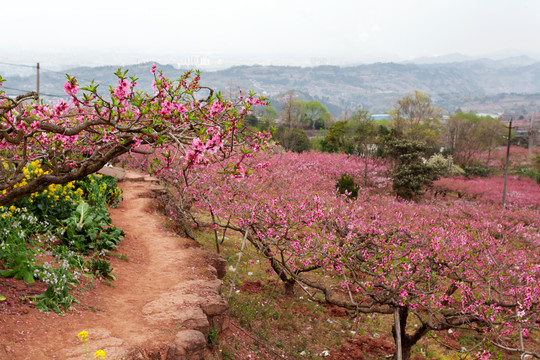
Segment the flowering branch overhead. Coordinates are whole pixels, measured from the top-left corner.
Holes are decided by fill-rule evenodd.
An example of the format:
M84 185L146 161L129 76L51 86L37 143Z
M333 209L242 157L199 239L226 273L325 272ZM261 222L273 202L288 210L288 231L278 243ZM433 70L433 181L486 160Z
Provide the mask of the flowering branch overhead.
M77 79L68 75L63 89L70 98L69 103L63 100L49 105L28 101L37 99L36 93L32 93L12 99L0 90L0 205L10 204L31 193L41 190L54 183L59 184L75 180L97 171L110 161L127 152L152 152L173 144L175 150L168 153L181 158L183 166L188 168L197 164L207 164L216 159L226 159L241 148L247 151L255 151L253 143L247 143L242 136L244 119L253 105L266 105L266 100L251 94L235 103L225 100L211 89L199 85L200 73L188 71L175 81L169 80L153 66L152 71L154 75L153 94L136 92L137 78L127 77L127 71L118 70L115 74L118 80L116 87L110 87L107 98L98 92L98 85L93 84L80 88ZM24 178L23 170L28 163L38 159L46 171L40 176L21 182ZM6 81L0 77L0 84Z

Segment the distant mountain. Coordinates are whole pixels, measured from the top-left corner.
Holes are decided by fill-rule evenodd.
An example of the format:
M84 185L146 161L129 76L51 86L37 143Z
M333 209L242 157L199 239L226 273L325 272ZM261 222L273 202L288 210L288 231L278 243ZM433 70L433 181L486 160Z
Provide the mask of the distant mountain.
M526 66L534 64L540 61L539 59L526 55L521 55L506 57L500 57L496 58L492 57L474 57L456 53L439 56L415 58L416 59L400 62L403 64L417 64L419 65L436 64L472 63L477 64L481 64L488 67L503 68L505 67Z
M426 64L404 63L380 63L345 67L331 66L305 67L275 66L239 66L213 72L203 72L201 83L227 94L239 88L265 94L271 99L273 105L279 112L279 94L293 88L302 99L319 101L336 116L346 109L355 109L360 105L374 113L386 112L391 110L397 99L406 93L418 90L429 94L436 105L451 113L457 108L467 111L498 112L518 107L529 107L540 108L540 63L527 56L498 60L482 59L459 61L449 63L439 62ZM115 82L114 74L118 66L80 67L66 70L69 74L77 76L83 84L94 78L101 85L102 92ZM42 94L62 95L65 78L61 72L42 71L40 80ZM152 75L150 71L151 62L124 67L131 75L139 78L138 83L142 90L151 91ZM4 87L25 90L34 90L36 81L34 76L10 76ZM184 71L169 65L158 65L159 69L169 78L178 78ZM463 59L457 53L445 59Z
M532 65L538 62L539 61L529 56L523 55L519 56L517 56L506 58L500 59L495 62L501 66L510 66L508 67L515 66L525 66Z
M450 63L459 62L470 61L474 59L474 57L469 56L458 53L449 54L440 56L430 57L426 57L416 58L412 60L406 63L425 64L431 64Z

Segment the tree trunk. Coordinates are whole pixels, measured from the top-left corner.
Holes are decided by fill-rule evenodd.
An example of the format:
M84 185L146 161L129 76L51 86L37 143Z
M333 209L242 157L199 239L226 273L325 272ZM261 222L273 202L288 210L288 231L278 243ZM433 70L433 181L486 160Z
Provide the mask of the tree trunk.
M271 267L281 280L284 284L285 294L290 296L294 295L294 287L296 280L292 277L288 277L279 261L275 259L271 252L271 250L269 246L261 242L261 243L257 242L255 237L253 237L250 233L247 238L254 246L260 250L267 259L269 259ZM256 231L254 228L253 230L254 234Z
M411 353L411 349L416 341L413 342L411 336L407 335L405 331L406 326L407 322L408 312L408 308L404 307L400 307L398 311L399 313L398 317L400 322L395 323L392 328L392 332L396 345L396 351L393 357L393 360L409 360ZM401 358L398 357L399 341L401 346ZM399 329L399 335L396 331L396 324Z
M402 356L401 360L409 360L411 355L411 349L413 344L407 342L406 338L402 338ZM399 360L397 356L398 355L396 351L392 359L395 360Z
M294 286L296 282L294 279L289 279L286 281L284 281L285 293L288 296L293 296L294 294Z
M396 351L394 357L397 360L401 360L403 359L402 352L401 329L400 325L399 312L399 308L395 307L397 308L394 308L394 332L393 332L395 340L396 346Z

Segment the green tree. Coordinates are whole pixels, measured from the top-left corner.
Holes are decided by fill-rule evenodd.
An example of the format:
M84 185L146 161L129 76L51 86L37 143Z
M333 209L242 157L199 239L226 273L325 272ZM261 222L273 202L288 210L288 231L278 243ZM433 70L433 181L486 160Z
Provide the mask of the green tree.
M331 126L328 131L325 138L321 142L321 150L327 152L343 152L358 155L365 158L371 158L380 157L383 143L388 136L389 132L387 128L376 121L374 121L368 111L360 109L347 119L338 121ZM365 173L367 174L367 168Z
M493 149L501 144L504 127L502 123L499 119L495 119L489 116L483 117L468 113L458 113L451 116L445 125L445 129L444 133L447 147L453 155L454 161L458 164L465 167L471 166L482 152L487 151L488 155L487 161L489 162L490 154Z
M338 179L335 186L340 194L346 194L347 197L352 200L352 199L356 199L358 196L359 187L355 182L354 177L349 176L346 174L342 174L340 179Z
M343 120L337 122L329 128L325 138L322 142L323 151L328 152L337 152L344 151L342 152L352 153L354 149L353 145L349 137L346 136L348 129L348 121Z
M363 157L372 157L375 155L379 136L379 127L377 123L373 121L368 111L360 109L352 116L350 123L353 130L353 140L358 154Z
M290 129L294 127L298 127L300 122L301 114L301 110L303 106L302 101L298 100L296 92L294 90L290 90L278 96L282 105L281 107L282 111L280 117L281 117L282 123Z
M403 139L399 139L388 142L387 147L389 156L396 162L392 173L393 183L393 189L399 197L410 200L416 200L422 195L427 187L431 186L432 182L438 178L438 174L424 162L423 156L428 149L425 143L419 141Z
M269 131L275 124L278 117L278 112L271 106L270 105L263 107L256 107L255 112L258 118L257 128L261 131Z
M435 149L439 147L439 141L441 109L433 107L430 98L427 94L417 91L410 93L397 100L394 109L391 113L394 117L392 125L396 132L406 139L414 141L421 141L425 143L428 148Z
M540 173L540 154L537 154L532 160L532 166L534 170Z
M294 128L291 129L285 126L281 126L274 132L273 136L276 141L287 150L296 152L301 153L305 151L309 151L311 148L311 144L310 140L307 135L302 129Z
M318 130L326 128L332 120L332 116L323 105L318 102L313 100L311 101L300 100L294 90L289 90L279 96L278 100L282 103L280 116L282 124L290 128L297 127L297 128Z
M256 115L254 114L249 114L245 116L245 122L251 126L253 127L257 127L259 122L259 121Z
M301 117L300 121L304 129L313 129L318 130L326 128L326 124L331 120L331 114L327 111L325 107L317 101L312 100L308 102L300 101L301 107L300 109Z
M382 142L388 130L384 126L373 120L369 112L360 108L353 115L350 121L350 126L352 130L352 140L354 148L354 153L367 160L368 158L375 162L380 155L380 151ZM363 178L364 185L369 185L370 182L369 175L368 161L364 161Z

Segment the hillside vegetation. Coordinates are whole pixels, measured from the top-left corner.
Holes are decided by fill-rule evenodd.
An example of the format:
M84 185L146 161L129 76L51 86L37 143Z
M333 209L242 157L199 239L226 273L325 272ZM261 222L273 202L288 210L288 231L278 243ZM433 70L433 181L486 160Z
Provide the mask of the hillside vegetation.
M249 89L265 94L274 102L278 100L279 94L292 89L308 100L317 100L336 116L346 109L355 109L360 105L374 113L388 112L398 97L405 93L417 90L427 93L433 98L435 104L450 113L459 107L466 111L491 112L501 112L506 109L535 108L540 107L540 63L516 63L505 61L478 60L474 61L436 64L413 64L381 63L343 67L333 66L305 67L271 66L240 66L218 71L203 71L206 85L226 93L230 90L236 92L238 88ZM116 78L112 75L119 66L104 66L102 67L82 67L64 70L70 74L76 76L84 83L84 79L94 79L104 87L115 84ZM64 82L63 74L43 71L41 75L41 92L56 95ZM129 65L130 73L139 78L139 86L146 91L150 91L153 78L147 70L151 64ZM14 77L8 77L10 87L29 90L35 90L35 76L25 77ZM160 65L161 70L169 77L178 78L184 71L169 65Z

